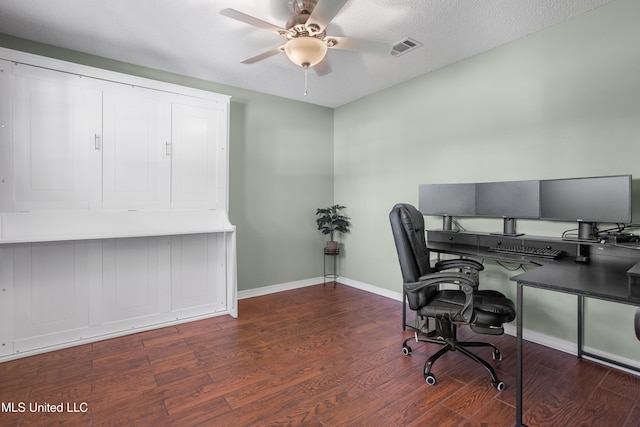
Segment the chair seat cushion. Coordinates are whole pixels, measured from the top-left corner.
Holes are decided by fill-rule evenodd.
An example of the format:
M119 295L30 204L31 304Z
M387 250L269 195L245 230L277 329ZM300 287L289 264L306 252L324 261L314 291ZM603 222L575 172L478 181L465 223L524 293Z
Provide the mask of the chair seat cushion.
M516 312L514 303L500 292L489 290L477 291L474 297L474 305L475 321L472 323L480 329L486 327L489 329L500 327L505 323L515 319ZM465 302L465 294L456 290L442 290L437 292L430 304L420 309L419 314L424 316L438 318L448 318L455 322L465 322L460 316L460 312Z

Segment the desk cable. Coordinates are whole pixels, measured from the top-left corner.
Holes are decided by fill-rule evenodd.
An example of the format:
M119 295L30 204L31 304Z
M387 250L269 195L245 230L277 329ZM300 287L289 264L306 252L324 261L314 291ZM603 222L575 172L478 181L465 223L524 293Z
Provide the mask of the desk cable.
M518 270L522 270L526 272L525 265L522 263L518 263L512 262L514 263L508 262L506 263L502 261L493 259L491 261L495 262L497 264L504 269L508 271L513 272ZM509 264L517 264L516 268L511 268L506 265ZM483 265L484 263L484 259L483 259Z

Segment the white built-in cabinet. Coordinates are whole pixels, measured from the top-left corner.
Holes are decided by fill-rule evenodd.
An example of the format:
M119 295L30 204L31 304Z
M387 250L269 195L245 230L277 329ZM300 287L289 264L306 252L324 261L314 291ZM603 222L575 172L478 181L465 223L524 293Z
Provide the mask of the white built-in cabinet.
M229 97L208 92L133 77L7 50L0 49L0 226L0 360L224 313L237 316L235 228L228 220L228 145Z
M3 211L70 210L122 210L215 209L226 202L226 179L221 179L220 170L226 170L228 104L141 87L109 82L23 64L4 61L0 77L9 81L13 128L13 140L21 142L13 145L14 188L3 188Z

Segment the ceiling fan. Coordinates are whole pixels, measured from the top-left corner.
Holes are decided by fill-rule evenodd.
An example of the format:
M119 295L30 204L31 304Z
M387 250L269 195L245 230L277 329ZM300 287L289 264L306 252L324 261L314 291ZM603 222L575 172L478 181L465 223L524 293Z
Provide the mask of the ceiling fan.
M291 62L306 69L313 67L319 75L327 74L331 69L325 58L328 49L337 49L385 54L390 53L392 45L388 43L333 36L327 36L325 31L327 26L349 0L290 0L295 15L286 22L285 26L281 27L229 8L220 11L221 15L279 34L286 39L285 44L245 59L240 63L251 64L278 54L284 52Z

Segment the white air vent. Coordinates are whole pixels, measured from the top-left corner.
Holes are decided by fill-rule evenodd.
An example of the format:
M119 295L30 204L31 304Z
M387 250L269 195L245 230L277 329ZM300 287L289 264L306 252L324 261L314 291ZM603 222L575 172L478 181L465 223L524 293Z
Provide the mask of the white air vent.
M411 38L406 38L393 45L391 53L392 56L398 56L402 55L419 47L423 44Z

